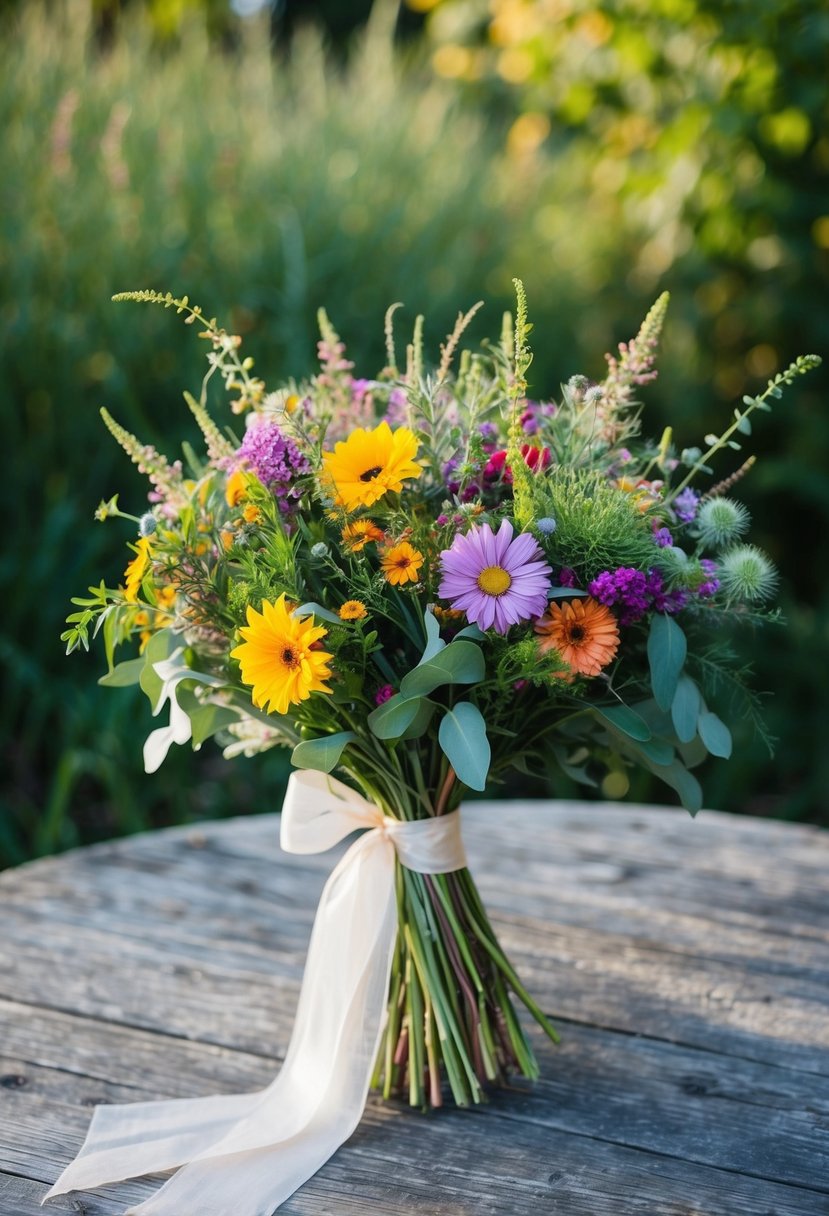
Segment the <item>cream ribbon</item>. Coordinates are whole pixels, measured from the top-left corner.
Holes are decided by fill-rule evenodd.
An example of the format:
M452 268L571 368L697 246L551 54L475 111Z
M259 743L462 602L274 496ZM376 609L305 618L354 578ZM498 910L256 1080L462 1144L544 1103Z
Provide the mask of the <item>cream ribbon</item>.
M282 813L281 844L288 853L309 854L328 850L356 829L369 829L350 847L327 880L315 918L291 1041L281 1070L269 1087L256 1093L96 1107L83 1148L45 1198L157 1172L177 1171L150 1199L128 1210L127 1216L268 1216L313 1175L355 1130L364 1109L383 1027L396 932L395 853L405 867L426 874L448 873L466 866L458 811L422 821L395 821L334 777L305 770L291 775Z

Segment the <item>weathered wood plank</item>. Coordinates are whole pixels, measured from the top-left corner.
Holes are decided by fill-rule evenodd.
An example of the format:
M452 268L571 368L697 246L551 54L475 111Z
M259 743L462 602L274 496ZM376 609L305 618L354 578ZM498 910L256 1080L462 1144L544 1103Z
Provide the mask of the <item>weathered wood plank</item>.
M428 1118L373 1100L354 1139L281 1210L290 1213L466 1213L692 1216L800 1216L829 1212L829 994L828 839L812 830L703 813L693 824L680 812L570 805L478 804L468 809L466 834L471 863L505 946L547 1009L565 1021L562 1049L541 1045L544 1080L532 1089L500 1093L485 1111L440 1113ZM80 1145L93 1103L255 1088L269 1080L287 1043L316 897L338 854L288 859L279 850L274 816L138 837L1 874L0 880L0 1169L0 1215L34 1216L45 1187ZM53 1210L111 1216L155 1188L141 1180L55 1204Z
M538 1084L493 1096L493 1108L504 1118L588 1137L770 1180L797 1184L812 1173L829 1191L829 1095L825 1080L776 1066L731 1059L726 1070L718 1056L571 1025L559 1049L537 1042L544 1076ZM81 1111L81 1128L86 1124L90 1107L100 1102L124 1102L256 1089L268 1083L278 1067L278 1061L55 1013L28 1011L0 1002L0 1078L12 1124L5 1136L6 1165L22 1170L30 1159L43 1103L70 1103Z

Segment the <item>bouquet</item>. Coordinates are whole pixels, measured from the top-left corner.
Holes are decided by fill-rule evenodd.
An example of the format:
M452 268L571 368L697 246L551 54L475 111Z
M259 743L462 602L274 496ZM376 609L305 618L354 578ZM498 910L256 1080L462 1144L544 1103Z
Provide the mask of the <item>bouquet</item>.
M102 636L109 665L106 686L141 685L156 715L169 706L169 723L148 735L144 767L156 770L171 744L218 739L227 758L285 745L305 777L290 798L333 800L355 815L346 826L377 826L397 847L389 889L393 907L377 1029L369 1036L370 1080L387 1097L400 1094L416 1107L477 1103L508 1074L538 1075L533 1050L513 1003L517 998L553 1040L557 1035L499 946L459 846L457 810L467 791L557 766L571 778L620 798L636 765L658 776L693 813L703 800L694 771L707 755L728 758L732 734L711 703L754 714L754 703L723 637L723 625L774 620L775 572L769 557L745 540L750 515L731 493L753 462L736 455L753 422L816 357L801 357L757 397L744 397L721 434L706 436L703 447L676 447L670 428L656 441L642 436L636 391L651 380L668 296L658 299L635 338L609 357L603 380L573 374L556 396L529 394L530 330L523 287L516 282L517 309L504 318L499 340L477 350L463 349L463 335L477 308L460 317L431 369L424 358L421 317L399 361L392 308L386 316L386 365L374 380L359 378L325 312L320 312L319 373L269 392L233 336L186 299L142 291L115 297L158 303L183 315L207 345L208 372L199 398L184 396L204 436L204 451L185 450L185 467L140 442L102 411L106 426L151 482L149 509L129 516L114 498L98 506L97 519L129 519L134 527L123 586L92 588L68 620L67 651L88 646L90 631ZM428 822L448 859L407 863L403 841ZM224 382L237 423L220 427L207 408L209 380ZM715 457L732 457L723 480L711 481Z

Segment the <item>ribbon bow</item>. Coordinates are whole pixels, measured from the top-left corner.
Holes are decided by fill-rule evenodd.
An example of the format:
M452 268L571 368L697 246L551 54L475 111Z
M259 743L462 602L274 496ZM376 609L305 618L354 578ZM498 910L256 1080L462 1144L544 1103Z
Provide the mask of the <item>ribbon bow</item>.
M177 1171L150 1199L128 1210L128 1216L268 1216L323 1165L356 1128L364 1108L382 1032L396 933L395 854L406 867L427 874L451 872L466 866L458 811L426 820L398 822L334 778L316 771L292 773L283 807L280 844L288 853L307 854L328 850L356 829L370 829L349 848L325 884L314 922L293 1033L282 1069L269 1087L256 1093L96 1107L84 1146L44 1199L151 1173Z

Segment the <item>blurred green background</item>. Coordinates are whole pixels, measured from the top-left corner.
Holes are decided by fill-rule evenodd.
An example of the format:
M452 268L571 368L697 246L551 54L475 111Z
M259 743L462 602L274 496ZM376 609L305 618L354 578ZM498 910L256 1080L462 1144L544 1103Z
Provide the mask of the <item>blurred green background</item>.
M141 745L151 723L139 695L97 688L103 655L64 657L58 638L71 596L122 573L127 535L118 522L93 523L96 503L120 491L123 509L141 512L145 489L99 423L98 407L175 456L182 437L194 439L180 393L201 383L203 345L168 312L109 302L114 291L149 286L184 294L226 320L269 383L313 370L316 308L324 303L364 376L381 366L383 310L401 299L407 324L423 311L434 351L460 308L487 300L473 338L496 333L516 275L526 282L534 324L533 393L543 397L576 371L601 378L605 352L630 336L660 290L673 294L657 382L644 391L649 431L670 423L681 446L695 444L730 413L733 403L801 353L827 354L829 255L829 12L819 0L616 0L427 0L258 6L256 0L155 0L39 3L0 2L0 385L9 489L0 563L2 656L0 865L147 826L278 807L287 764L282 754L226 764L216 751L175 755L151 778L141 772ZM738 493L754 514L753 538L778 561L786 625L740 642L768 698L767 721L779 741L774 759L745 731L731 763L714 763L703 776L708 806L829 824L825 793L829 783L829 571L822 543L829 521L827 373L825 368L796 385L750 441L761 459ZM668 792L639 780L635 797L662 802Z

